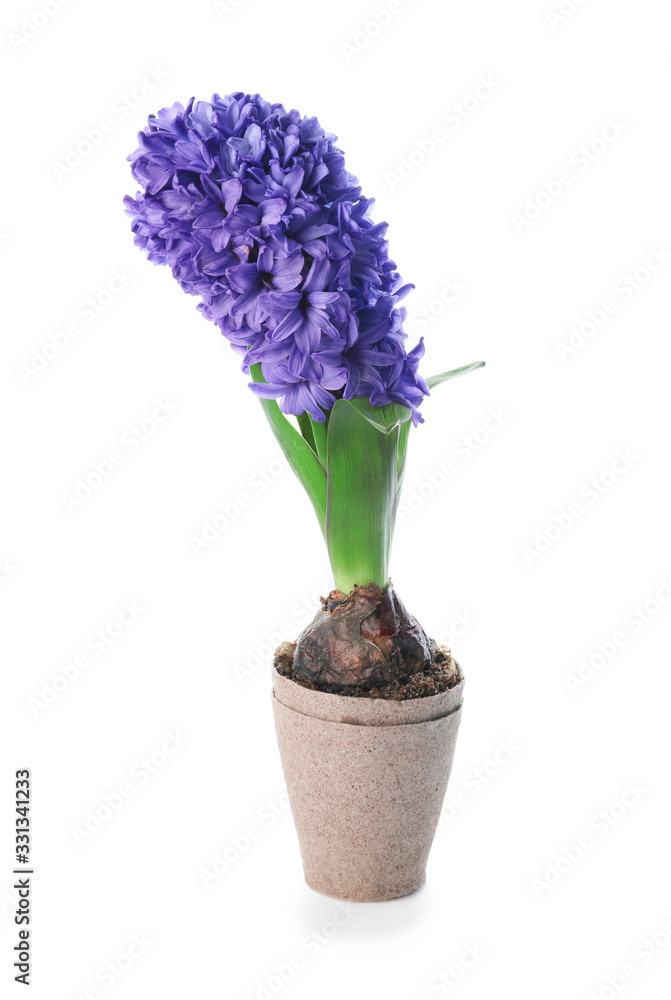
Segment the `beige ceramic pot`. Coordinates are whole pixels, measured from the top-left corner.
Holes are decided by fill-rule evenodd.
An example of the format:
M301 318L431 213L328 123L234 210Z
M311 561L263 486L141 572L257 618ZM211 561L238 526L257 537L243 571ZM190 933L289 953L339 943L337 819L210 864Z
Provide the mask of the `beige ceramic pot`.
M411 894L424 883L427 862L450 774L461 713L463 679L453 689L438 695L402 701L349 697L310 690L273 671L273 704L278 742L307 883L313 889L336 898L359 901L383 901Z

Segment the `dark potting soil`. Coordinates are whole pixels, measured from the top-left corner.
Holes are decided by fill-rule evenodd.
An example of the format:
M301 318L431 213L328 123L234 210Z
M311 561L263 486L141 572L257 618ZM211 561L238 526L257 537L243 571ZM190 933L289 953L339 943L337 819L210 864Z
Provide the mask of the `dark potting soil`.
M405 678L397 678L382 686L345 686L330 684L324 684L302 679L296 675L293 669L293 659L296 643L284 642L275 650L274 667L282 675L309 689L351 697L380 698L398 701L426 697L444 692L456 686L463 677L460 667L453 658L449 649L439 646L432 662L422 670Z

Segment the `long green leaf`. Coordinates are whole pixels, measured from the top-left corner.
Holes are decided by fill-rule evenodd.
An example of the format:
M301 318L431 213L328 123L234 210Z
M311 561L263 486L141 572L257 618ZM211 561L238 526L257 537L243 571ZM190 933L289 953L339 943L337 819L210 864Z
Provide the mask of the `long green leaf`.
M485 366L485 362L481 361L466 365L448 372L433 376L427 379L428 386L431 389L445 381L457 377Z
M310 415L305 412L297 416L297 420L302 436L316 453L316 449L312 427L312 421Z
M327 431L329 416L328 413L324 422L314 421L312 417L309 417L317 454L320 461L325 468L327 461Z
M375 582L384 589L387 585L388 569L397 500L398 427L394 427L389 433L380 433L380 428L363 415L353 401L338 399L332 409L329 421L327 473L328 495L326 525L326 538L336 585L344 593L351 591L355 584L362 586Z
M352 406L381 432L389 434L398 426L410 420L411 410L403 404L395 402L381 406L374 406L367 397L355 397L348 401Z
M325 470L327 461L327 430L329 414L325 413L325 420L321 421L315 421L311 415L305 412L297 416L297 419L301 433L303 437L314 451L319 461Z
M412 425L410 421L402 424L399 428L398 459L397 462L397 477L398 481L397 492L397 498L400 498L400 494L402 486L405 470L409 432Z
M318 518L322 532L326 533L326 516L327 500L326 477L325 471L312 448L280 410L277 401L258 397L274 434L290 466L299 479L309 496ZM261 369L261 363L249 367L254 382L265 382Z

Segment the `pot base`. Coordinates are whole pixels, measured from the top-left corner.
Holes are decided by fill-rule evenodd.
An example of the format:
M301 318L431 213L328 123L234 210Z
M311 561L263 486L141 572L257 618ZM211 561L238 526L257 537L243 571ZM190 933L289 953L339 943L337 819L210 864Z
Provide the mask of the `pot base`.
M346 896L329 886L313 883L305 875L305 882L310 889L330 898L351 902L368 903L392 901L410 896L426 885L426 877L419 883L405 888L400 887L380 886L376 892L367 894Z

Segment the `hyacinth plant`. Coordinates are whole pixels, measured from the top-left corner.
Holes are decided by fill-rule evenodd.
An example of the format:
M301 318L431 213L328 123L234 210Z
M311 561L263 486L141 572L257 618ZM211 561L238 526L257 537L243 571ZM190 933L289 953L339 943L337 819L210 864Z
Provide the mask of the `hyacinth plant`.
M199 311L216 324L238 354L284 455L309 495L327 545L337 591L343 596L368 584L387 592L391 545L410 427L423 421L419 406L435 385L482 366L480 361L425 379L417 371L424 349L422 340L408 352L403 327L406 311L399 303L414 286L403 283L388 253L385 224L371 219L372 200L363 196L356 178L346 170L343 153L316 120L253 95L235 94L166 108L151 116L129 161L141 191L125 200L136 242L154 264L168 265L184 291L200 297Z

